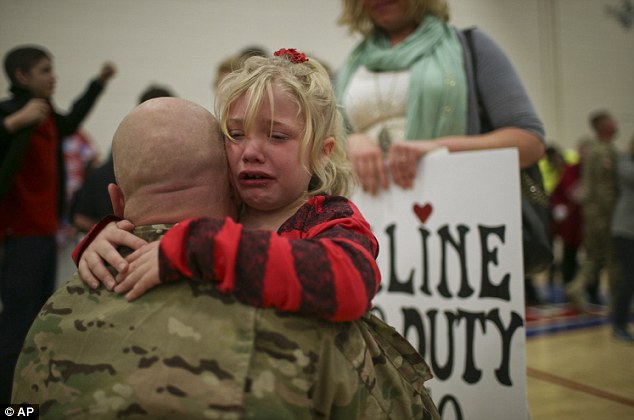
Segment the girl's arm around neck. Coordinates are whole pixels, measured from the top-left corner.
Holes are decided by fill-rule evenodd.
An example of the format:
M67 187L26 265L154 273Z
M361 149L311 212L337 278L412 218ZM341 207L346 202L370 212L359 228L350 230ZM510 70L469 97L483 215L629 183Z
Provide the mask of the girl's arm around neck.
M348 321L357 319L369 310L380 281L380 274L375 259L378 252L378 243L366 221L355 206L345 198L319 196L310 200L276 232L260 230L246 230L239 224L230 219L193 219L175 226L161 241L160 260L161 281L173 280L183 276L208 281L217 281L219 291L233 294L244 303L259 307L273 307L283 311L299 313L306 316L334 321Z

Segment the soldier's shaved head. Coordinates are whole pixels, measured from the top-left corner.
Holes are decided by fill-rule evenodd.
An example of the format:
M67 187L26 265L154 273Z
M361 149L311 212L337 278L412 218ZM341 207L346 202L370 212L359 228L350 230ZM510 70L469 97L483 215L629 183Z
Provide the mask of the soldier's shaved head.
M229 196L228 170L222 141L218 125L211 113L201 106L183 99L166 97L148 100L137 107L125 117L114 134L112 148L115 175L120 190L111 192L115 213L137 224L164 223L175 223L185 218L203 216L220 217L233 216L235 211Z

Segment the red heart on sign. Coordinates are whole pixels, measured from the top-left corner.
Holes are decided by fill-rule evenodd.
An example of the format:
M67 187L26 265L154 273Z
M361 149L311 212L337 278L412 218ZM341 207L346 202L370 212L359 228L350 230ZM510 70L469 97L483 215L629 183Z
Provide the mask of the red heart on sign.
M431 214L433 210L432 204L428 203L424 205L414 204L413 209L414 212L420 221L424 224Z

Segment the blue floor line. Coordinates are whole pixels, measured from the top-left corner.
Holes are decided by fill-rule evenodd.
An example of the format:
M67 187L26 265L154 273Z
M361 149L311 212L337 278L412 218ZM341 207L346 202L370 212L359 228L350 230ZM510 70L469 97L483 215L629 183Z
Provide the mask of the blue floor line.
M609 323L608 318L602 317L600 318L596 318L576 319L564 321L553 321L552 324L527 327L526 334L527 337L532 337L549 334L592 327L608 324Z

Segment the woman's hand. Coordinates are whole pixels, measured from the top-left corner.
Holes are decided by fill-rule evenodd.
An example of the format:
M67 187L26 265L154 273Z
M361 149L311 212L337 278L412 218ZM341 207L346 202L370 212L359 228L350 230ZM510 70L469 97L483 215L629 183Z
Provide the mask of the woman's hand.
M112 290L116 284L113 276L105 265L108 264L115 268L119 273L125 273L128 268L128 262L119 253L116 248L119 246L125 246L136 250L148 242L130 233L134 229L134 225L128 221L124 220L122 221L109 223L93 240L83 253L78 265L78 270L82 280L94 289L99 287L100 282L104 284L108 290Z
M388 179L387 179L383 153L379 146L368 136L364 134L356 133L349 136L349 157L353 170L357 175L361 183L363 190L373 195L377 194L380 188L384 189L388 189Z
M404 141L393 143L390 148L387 160L393 182L402 188L407 189L412 188L420 159L429 152L440 147L435 141Z
M120 272L117 276L118 285L114 289L115 293L124 294L128 301L135 300L149 290L160 283L159 270L159 241L154 241L138 249L128 256L129 269L125 272Z

